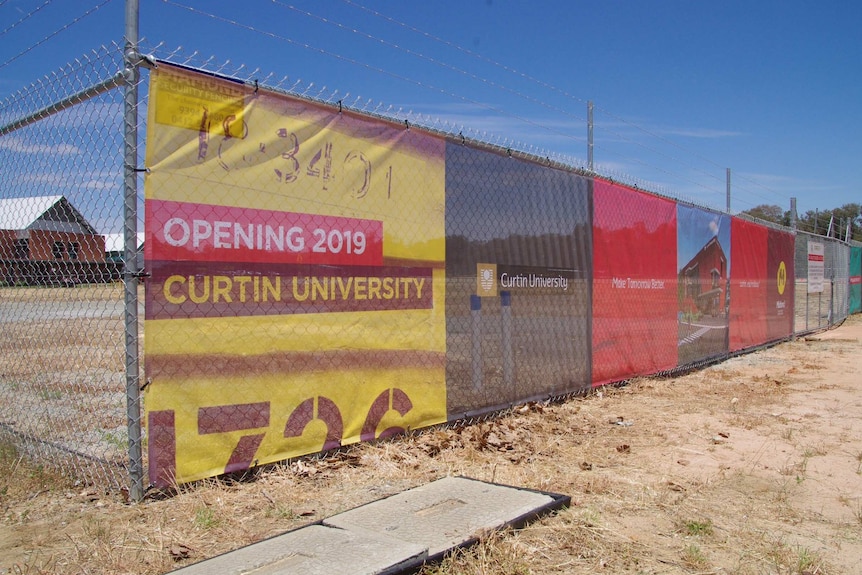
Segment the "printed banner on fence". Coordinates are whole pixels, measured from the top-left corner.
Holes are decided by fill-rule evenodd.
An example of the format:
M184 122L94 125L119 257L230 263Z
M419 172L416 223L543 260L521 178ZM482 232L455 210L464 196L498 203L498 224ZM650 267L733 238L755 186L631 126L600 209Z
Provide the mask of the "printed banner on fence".
M146 397L150 481L158 485L188 481L446 421L445 356L445 142L424 133L162 64L151 73L145 210L147 271L145 331Z
M731 258L734 264L733 274L730 284L731 301L730 306L730 350L735 351L748 347L765 343L768 339L767 330L768 255L767 247L769 231L766 227L738 218L731 218Z
M593 370L592 380L594 385L669 369L677 365L677 279L676 268L677 216L676 205L671 201L597 179L594 183L592 340Z
M479 413L526 400L588 389L590 385L589 316L590 189L588 179L574 173L449 141L446 153L446 255L447 401L450 418Z
M850 285L849 296L849 313L857 313L862 311L862 247L850 247L850 262L849 281Z
M731 216L678 204L677 228L678 238L677 250L678 268L679 365L684 365L700 360L720 355L728 351L728 314L730 302L730 270Z
M788 337L792 334L794 322L795 304L795 238L792 233L784 232L770 228L768 232L767 305L767 322L768 326L767 335L770 341ZM736 263L734 259L734 276L736 273Z

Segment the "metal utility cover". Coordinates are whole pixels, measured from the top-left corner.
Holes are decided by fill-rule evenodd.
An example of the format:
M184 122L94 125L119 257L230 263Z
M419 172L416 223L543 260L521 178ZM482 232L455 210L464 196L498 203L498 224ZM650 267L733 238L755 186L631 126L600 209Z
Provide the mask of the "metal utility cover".
M233 551L172 572L176 575L242 575L247 574L264 575L387 575L401 572L411 566L420 565L428 557L424 546L379 536L374 533L364 533L344 530L315 524Z
M568 498L563 499L543 493L488 483L461 477L448 477L325 519L323 524L359 533L372 533L427 547L429 559L436 559L454 548L471 543L483 535L506 526L517 526L549 509L562 507L568 504Z

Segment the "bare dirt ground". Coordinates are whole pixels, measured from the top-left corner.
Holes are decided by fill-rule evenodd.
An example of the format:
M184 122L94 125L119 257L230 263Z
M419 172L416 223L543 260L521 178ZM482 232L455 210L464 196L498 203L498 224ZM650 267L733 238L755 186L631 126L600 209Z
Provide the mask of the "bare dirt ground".
M559 404L522 406L499 418L467 426L434 429L375 445L359 445L333 456L265 469L242 481L215 480L182 487L174 496L151 497L141 504L128 505L119 495L75 484L26 463L10 446L0 446L0 573L159 574L446 475L457 475L571 495L572 507L515 532L494 535L424 572L503 574L549 573L706 574L862 574L862 316L857 315L835 330L739 357L680 378L644 379Z

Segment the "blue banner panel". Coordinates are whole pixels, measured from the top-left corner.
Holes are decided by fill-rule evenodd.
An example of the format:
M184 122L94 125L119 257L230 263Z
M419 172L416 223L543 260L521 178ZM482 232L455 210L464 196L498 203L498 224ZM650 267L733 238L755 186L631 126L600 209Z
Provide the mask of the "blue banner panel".
M729 349L728 312L730 301L730 250L731 216L682 205L677 206L677 220L678 240L677 244L678 304L678 336L679 366L725 354Z

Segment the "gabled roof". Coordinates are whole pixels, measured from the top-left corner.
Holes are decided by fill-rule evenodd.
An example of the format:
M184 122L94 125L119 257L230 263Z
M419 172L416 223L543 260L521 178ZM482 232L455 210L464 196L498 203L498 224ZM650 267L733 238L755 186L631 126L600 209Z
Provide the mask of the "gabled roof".
M79 211L62 195L42 196L24 198L14 198L0 199L0 229L9 230L46 230L78 233L97 234L96 230L90 225Z

